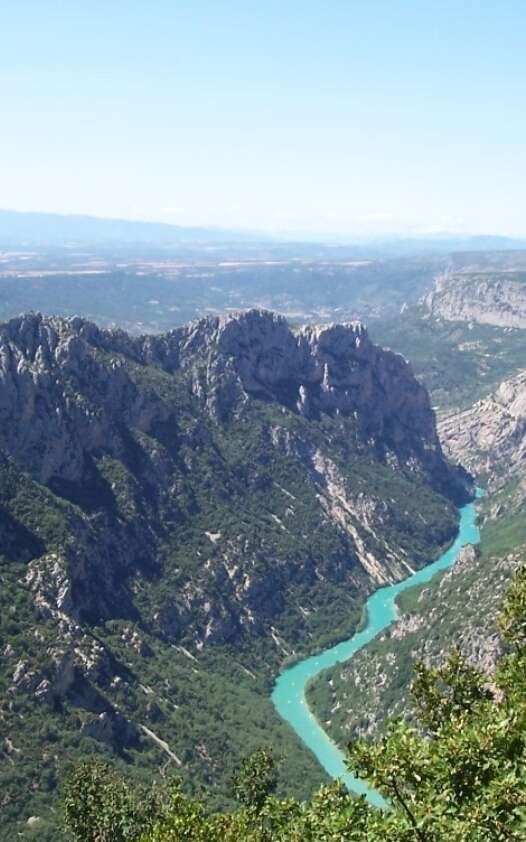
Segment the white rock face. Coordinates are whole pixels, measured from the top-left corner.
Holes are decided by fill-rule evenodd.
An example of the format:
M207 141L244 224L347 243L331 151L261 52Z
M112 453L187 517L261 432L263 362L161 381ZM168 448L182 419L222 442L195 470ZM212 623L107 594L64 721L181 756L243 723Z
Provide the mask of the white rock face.
M56 476L69 481L78 481L83 473L86 455L102 448L119 458L124 446L118 430L124 424L148 433L154 425L175 423L175 408L134 385L122 357L186 377L192 394L201 400L218 423L229 418L250 396L274 400L313 418L324 412L355 417L362 437L373 447L395 452L410 465L413 458L438 475L446 470L435 428L435 420L426 391L416 380L408 363L399 355L376 346L369 339L365 326L358 322L291 329L285 319L264 311L254 311L201 320L163 335L133 339L121 331L103 331L79 318L61 319L29 315L12 321L0 329L0 447L24 465L38 481L46 483Z
M79 480L83 471L85 454L103 447L117 452L122 449L114 422L131 424L146 431L157 420L166 419L170 412L157 401L145 400L132 382L117 357L111 365L103 365L91 355L90 350L103 351L108 339L116 350L120 350L123 343L122 334L98 331L96 326L77 318L61 319L30 315L13 320L0 329L0 447L18 460L41 482L46 483L55 475L67 480Z
M254 311L204 320L167 335L161 342L170 345L170 352L163 351L183 369L190 368L193 393L200 397L219 420L224 419L246 394L284 403L309 418L324 412L355 416L362 434L374 446L387 446L398 452L408 461L414 456L429 465L437 466L442 459L440 445L435 434L435 420L426 391L415 378L409 364L399 355L376 346L370 341L365 326L358 322L290 328L285 319L264 311Z
M497 487L516 473L524 470L526 466L526 370L503 382L494 394L477 402L467 410L442 417L439 422L438 429L446 453L454 460L460 461L473 472L486 472L490 475L490 484Z
M445 274L437 277L433 290L422 300L432 316L441 318L447 321L466 321L503 327L526 329L526 284L519 282L513 272L486 275L482 273L458 274Z

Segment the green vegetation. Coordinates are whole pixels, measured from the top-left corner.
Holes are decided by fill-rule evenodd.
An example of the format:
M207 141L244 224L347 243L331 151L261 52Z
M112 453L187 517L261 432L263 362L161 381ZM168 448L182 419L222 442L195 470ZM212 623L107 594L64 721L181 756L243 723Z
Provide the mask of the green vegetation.
M524 505L504 515L500 518L498 523L489 520L485 530L484 551L491 555L495 555L513 551L519 545L526 543L526 505Z
M351 661L323 672L308 687L309 704L333 739L342 747L354 736L367 734L377 736L384 733L390 717L401 716L411 722L414 716L409 689L415 663L420 657L432 665L439 664L453 643L458 644L472 663L492 663L498 651L495 636L498 603L509 580L525 555L524 546L515 543L512 550L506 536L507 519L504 512L501 519L484 521L481 530L481 552L470 551L449 570L434 577L431 582L403 592L396 601L402 618L392 628L357 653ZM482 517L496 505L494 497L490 494L477 503ZM505 553L495 552L495 545L505 549Z
M482 534L482 551L488 555L501 555L512 552L518 546L526 544L526 501L524 497L523 483L518 477L504 485L482 502L482 515L484 519L484 528Z
M236 763L246 751L268 742L284 755L280 792L292 791L305 798L325 778L324 773L274 712L268 696L273 674L279 669L279 658L259 643L262 654L249 656L249 648L224 647L205 653L195 662L174 646L163 642L127 621L110 621L94 629L94 635L113 655L119 684L99 691L100 704L119 706L133 722L146 727L169 745L182 762L186 793L202 794L205 787L210 804L215 806L231 804L228 783ZM118 734L107 746L89 735L100 714L86 709L91 694L82 699L83 683L81 679L55 708L34 696L35 686L44 678L55 680L46 656L47 648L56 646L55 624L39 620L36 639L34 611L30 594L20 583L25 566L1 559L2 587L0 598L0 649L11 646L10 669L0 672L1 722L3 761L0 770L0 789L2 793L2 840L12 840L14 828L25 839L38 838L39 842L56 842L60 815L55 802L61 783L75 764L94 756L110 759L137 784L144 783L167 764L176 765L152 739L138 733L131 742L120 747ZM12 671L22 660L28 683L12 689ZM141 653L130 646L130 630L139 631L147 649ZM40 817L35 826L25 824L30 816Z
M465 408L492 391L503 380L524 367L524 331L462 322L449 322L428 317L419 307L408 307L397 320L371 322L370 333L373 340L400 353L410 361L415 373L428 389L433 403L440 409Z
M66 789L65 808L66 825L75 842L271 842L412 842L501 842L524 839L526 832L526 568L521 568L505 600L499 626L509 649L500 662L490 685L488 677L465 662L458 650L453 650L441 666L431 669L417 663L411 691L419 724L417 729L397 719L390 723L385 737L377 743L361 740L349 747L349 768L372 784L388 800L389 808L380 811L346 794L337 783L322 788L308 803L274 796L275 772L271 756L262 750L246 761L235 779L234 790L242 806L228 813L209 813L203 801L187 798L176 783L163 794L154 789L149 795L135 794L125 782L110 769L99 764L83 766L73 775Z
M433 591L434 587L439 583L443 575L443 571L436 573L429 582L411 587L401 592L396 598L396 603L399 614L403 615L415 612L418 608L422 595L429 590Z
M360 621L364 598L373 585L358 557L353 535L331 514L327 478L314 467L313 454L319 451L332 467L365 550L384 560L386 542L397 557L405 555L418 567L447 544L458 527L454 503L438 493L418 458L407 465L364 440L352 415L301 416L284 402L249 399L243 394L220 422L193 389L207 371L209 350L195 353L172 373L139 361L135 342L122 334L100 334L90 326L81 342L81 362L64 367L52 361L38 401L42 450L54 445L48 464L65 457L67 470L39 483L42 453L21 447L16 462L0 455L0 655L0 731L2 811L1 841L38 836L40 842L56 842L58 792L68 770L88 756L109 759L138 786L166 768L179 770L185 796L200 798L205 790L209 809L225 809L234 804L229 781L246 753L268 744L280 765L277 795L306 799L327 777L310 753L274 711L269 695L281 666L352 635ZM208 399L222 391L211 377ZM59 328L68 337L74 329L63 324ZM49 401L49 382L57 392ZM39 331L38 318L28 325ZM63 431L53 438L47 429Z
M13 276L0 276L0 319L7 319L29 310L62 315L80 314L105 326L118 326L135 334L161 332L195 319L225 311L263 306L302 322L323 322L359 318L366 319L378 313L397 313L404 301L417 299L432 282L433 275L447 266L448 258L428 257L379 261L349 259L349 249L338 250L295 244L291 251L290 246L260 246L240 262L239 247L223 248L215 254L208 249L193 248L179 253L175 261L164 250L155 256L140 254L140 264L135 250L119 250L118 262L123 268L93 272L90 258L86 260L87 273L79 272L79 255L73 262L67 252L59 257L64 264L57 273L54 260L42 271L47 262L44 254L31 269L31 263L13 260Z
M92 451L85 451L80 481L52 476L46 487L0 454L0 656L0 784L2 811L1 837L56 842L59 822L58 792L70 769L91 756L112 762L111 773L102 765L92 781L95 801L103 790L110 799L101 814L122 823L100 828L100 837L150 833L152 841L180 838L181 814L198 817L203 837L276 832L294 820L297 840L347 831L351 814L358 831L381 818L354 804L336 787L329 787L304 805L326 777L292 731L276 716L268 696L279 667L351 635L360 623L364 596L372 585L358 561L355 542L320 507L320 479L311 465L312 452L320 450L334 466L351 501L381 506L375 532L357 527L366 550L383 560L387 544L418 567L444 547L456 531L456 509L435 491L419 466L393 465L361 438L351 417L328 415L307 420L279 401L240 400L220 423L204 404L215 395L196 396L209 361L197 352L190 371L140 363L131 339L109 335L87 342L81 366L52 370L49 380L74 408L68 430L74 432L78 418L98 418ZM441 406L467 402L523 362L520 332L427 322L409 314L395 327L376 326L375 334L409 357ZM314 683L311 693L317 711L339 743L375 727L384 716L403 709L419 634L396 642L400 665L382 699L368 698L357 722L348 723L349 709L357 709L342 677L335 674L333 688ZM440 596L451 606L431 633L434 654L443 655L460 611L471 621L485 608L481 600L466 611L464 592L481 575L496 593L508 574L486 562ZM254 787L236 788L243 805L238 814L214 812L234 809L230 781L245 754L268 744L280 770L275 785L267 754L244 770L257 781L266 769L268 788L254 811ZM487 553L509 547L522 536L520 511L500 520L498 540L487 526ZM387 675L392 643L383 640L374 643L359 671L365 685L376 678L378 662ZM436 581L418 593L403 595L400 606L415 619L429 612L441 583ZM181 783L170 795L146 796L151 776L179 770ZM134 792L142 786L140 804L152 808L138 819ZM73 436L68 445L75 458L84 443ZM416 262L408 285L420 284L420 267ZM335 818L320 809L325 802L334 805ZM340 693L345 704L331 714ZM386 291L382 274L377 298ZM159 322L173 319L165 308ZM338 281L348 284L347 270Z

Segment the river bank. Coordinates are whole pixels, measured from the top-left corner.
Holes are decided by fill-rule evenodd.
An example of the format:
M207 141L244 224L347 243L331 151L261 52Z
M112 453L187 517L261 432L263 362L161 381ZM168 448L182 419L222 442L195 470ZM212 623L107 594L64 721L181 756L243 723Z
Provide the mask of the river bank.
M331 777L342 779L349 790L357 794L365 794L369 801L377 806L384 806L384 800L364 782L351 774L346 767L344 754L325 732L308 707L305 696L305 690L308 683L322 671L340 662L351 660L354 654L388 627L398 616L396 598L402 592L412 587L428 582L438 572L446 569L454 563L462 547L468 544L477 544L481 538L476 522L475 503L470 502L459 510L459 529L455 541L438 559L399 583L378 589L366 602L367 624L350 638L317 654L303 660L281 673L276 682L272 695L272 701L277 711L292 727L306 746L314 753L320 763Z

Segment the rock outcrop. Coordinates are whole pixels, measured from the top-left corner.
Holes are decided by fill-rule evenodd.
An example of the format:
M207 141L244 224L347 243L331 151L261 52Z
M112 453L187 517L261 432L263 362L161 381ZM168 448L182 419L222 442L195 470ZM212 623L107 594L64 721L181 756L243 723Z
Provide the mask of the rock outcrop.
M432 317L452 321L465 321L507 328L526 329L526 292L525 273L503 272L445 273L437 277L433 288L421 301Z
M497 489L517 476L522 477L526 468L526 370L503 382L493 394L477 402L466 410L446 415L439 421L439 434L446 452L454 461L461 462L475 474L485 474L490 488Z
M251 396L281 404L307 418L316 418L325 413L355 418L358 435L381 452L394 454L398 459L425 465L437 482L450 482L435 431L435 420L426 391L414 377L408 363L398 355L373 345L361 323L291 329L283 318L259 311L203 320L161 336L133 339L119 331L103 331L80 319L47 319L37 316L22 317L7 324L0 333L0 447L27 468L38 481L48 484L56 477L73 482L84 476L88 455L102 448L120 458L125 448L121 428L133 427L153 436L161 426L168 427L175 442L177 434L177 407L152 391L141 390L127 368L127 362L154 367L185 380L191 392L217 421L224 421Z

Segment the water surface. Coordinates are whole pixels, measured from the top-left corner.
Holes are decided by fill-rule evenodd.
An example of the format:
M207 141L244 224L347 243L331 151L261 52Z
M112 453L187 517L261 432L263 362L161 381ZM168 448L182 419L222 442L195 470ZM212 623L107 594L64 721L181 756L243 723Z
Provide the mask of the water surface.
M340 662L350 660L354 654L389 626L398 616L395 600L398 594L407 589L427 582L438 572L451 566L458 556L462 547L468 544L477 544L480 539L474 504L470 503L460 509L459 531L453 544L434 562L397 584L380 588L366 601L367 623L364 629L346 640L298 663L281 673L276 682L272 695L272 701L279 714L291 725L303 742L315 755L320 763L331 777L340 778L351 791L357 794L365 794L370 802L377 806L385 806L385 801L363 781L357 778L348 771L345 764L345 755L330 738L310 711L305 698L305 689L309 681L322 671ZM483 491L477 490L478 497Z

